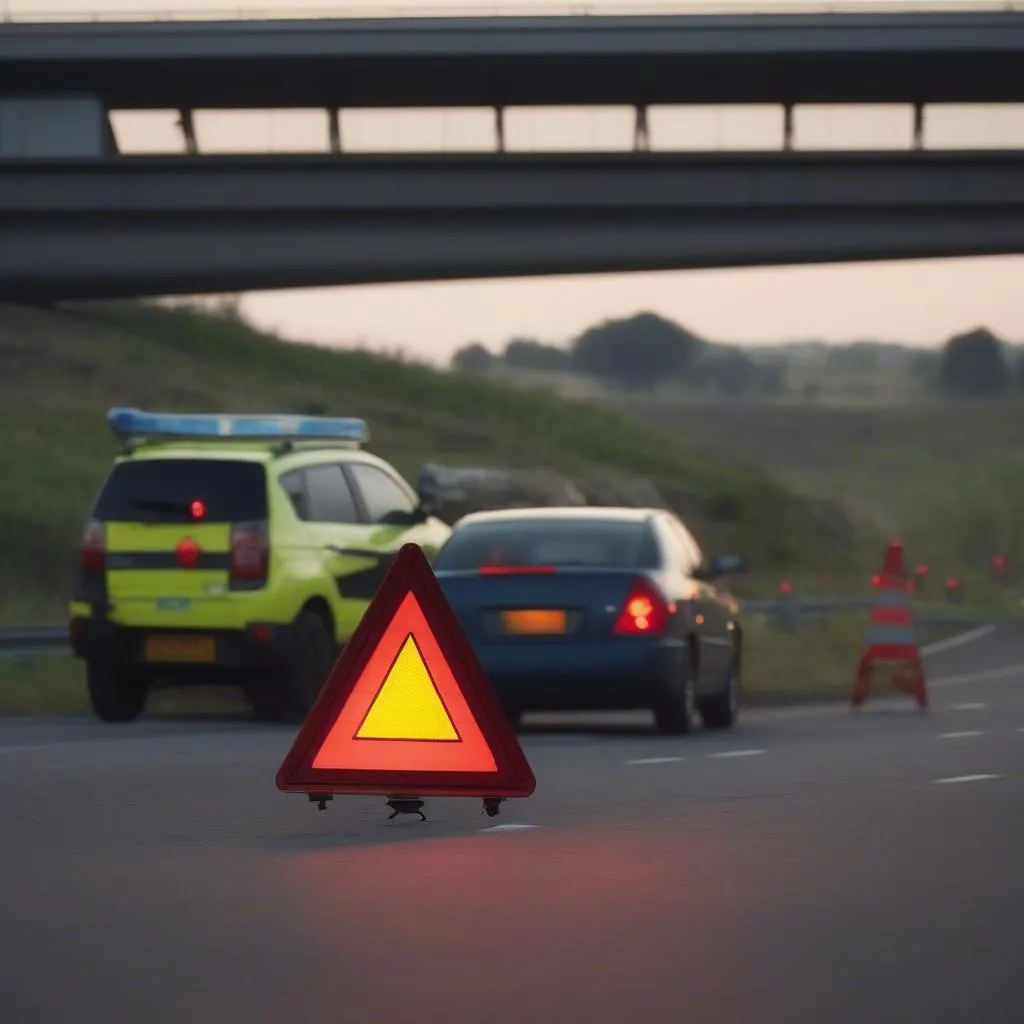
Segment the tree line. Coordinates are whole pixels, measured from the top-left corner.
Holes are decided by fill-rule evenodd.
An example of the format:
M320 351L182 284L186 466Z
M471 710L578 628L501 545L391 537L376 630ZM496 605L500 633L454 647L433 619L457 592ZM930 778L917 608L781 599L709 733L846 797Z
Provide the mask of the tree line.
M452 358L453 369L477 374L499 367L546 373L572 373L593 377L612 387L635 391L652 390L660 384L677 382L698 391L710 391L733 396L767 396L782 391L792 359L785 347L756 349L707 341L677 324L654 313L644 312L628 318L609 320L590 327L564 347L526 338L513 338L498 355L477 342L461 348ZM915 378L931 391L958 397L997 398L1024 388L1024 358L1020 349L1005 342L986 329L979 328L949 339L940 349L914 350L902 346L865 343L825 348L828 370L837 374L872 365L895 354Z

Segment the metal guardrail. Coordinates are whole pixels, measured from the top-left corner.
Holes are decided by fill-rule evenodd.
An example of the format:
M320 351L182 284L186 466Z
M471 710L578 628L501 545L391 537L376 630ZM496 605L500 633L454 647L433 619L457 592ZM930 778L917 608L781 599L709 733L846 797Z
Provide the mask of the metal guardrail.
M177 21L283 20L413 18L538 17L713 15L802 14L850 14L1011 12L1024 10L1024 0L716 0L655 0L628 4L622 0L592 0L586 3L562 2L479 3L424 5L366 3L362 5L327 4L304 7L270 6L221 7L187 3L171 8L134 6L134 1L107 9L83 8L43 9L29 4L21 11L21 0L0 0L0 21L29 23L52 22Z
M741 612L748 615L763 615L771 619L796 625L829 618L845 613L866 612L871 603L871 598L834 598L794 597L741 601ZM55 650L68 650L70 642L67 628L59 626L31 626L24 627L0 628L0 654L27 654ZM1008 612L1002 613L979 609L972 606L922 602L914 606L914 616L918 623L974 623L998 621L1021 616Z
M67 649L70 642L67 627L20 627L18 628L0 628L0 653L7 652L17 653Z

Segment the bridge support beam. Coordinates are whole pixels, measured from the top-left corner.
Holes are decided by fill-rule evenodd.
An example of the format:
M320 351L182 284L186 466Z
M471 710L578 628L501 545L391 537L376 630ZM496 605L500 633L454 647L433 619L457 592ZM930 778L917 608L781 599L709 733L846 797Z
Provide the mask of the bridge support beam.
M48 95L20 95L12 97L0 97L0 159L87 159L107 157L116 149L105 107L98 98L87 95L52 96Z
M364 283L1024 253L1024 153L796 154L728 155L613 154L577 156L529 155L385 158L353 156L233 158L122 158L105 161L0 161L0 301L44 301Z

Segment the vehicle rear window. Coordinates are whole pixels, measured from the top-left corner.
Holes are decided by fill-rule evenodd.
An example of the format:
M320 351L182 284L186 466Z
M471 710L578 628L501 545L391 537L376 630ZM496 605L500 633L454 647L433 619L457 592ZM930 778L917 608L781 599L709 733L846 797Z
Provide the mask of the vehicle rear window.
M115 466L100 493L93 513L95 518L104 521L171 523L193 521L192 502L202 502L205 512L203 519L208 522L234 522L267 518L267 487L264 467L256 463L218 459L161 459L119 463Z
M658 549L651 526L647 522L585 519L524 519L472 524L456 529L436 557L434 565L437 570L474 570L486 565L539 566L626 569L656 568L659 564Z

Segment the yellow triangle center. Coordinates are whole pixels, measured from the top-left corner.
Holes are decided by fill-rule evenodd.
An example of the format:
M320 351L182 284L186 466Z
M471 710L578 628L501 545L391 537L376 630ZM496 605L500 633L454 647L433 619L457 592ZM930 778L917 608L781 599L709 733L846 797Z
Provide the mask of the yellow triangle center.
M413 636L409 634L356 734L357 739L417 740L435 741L459 741L460 738L436 688Z

